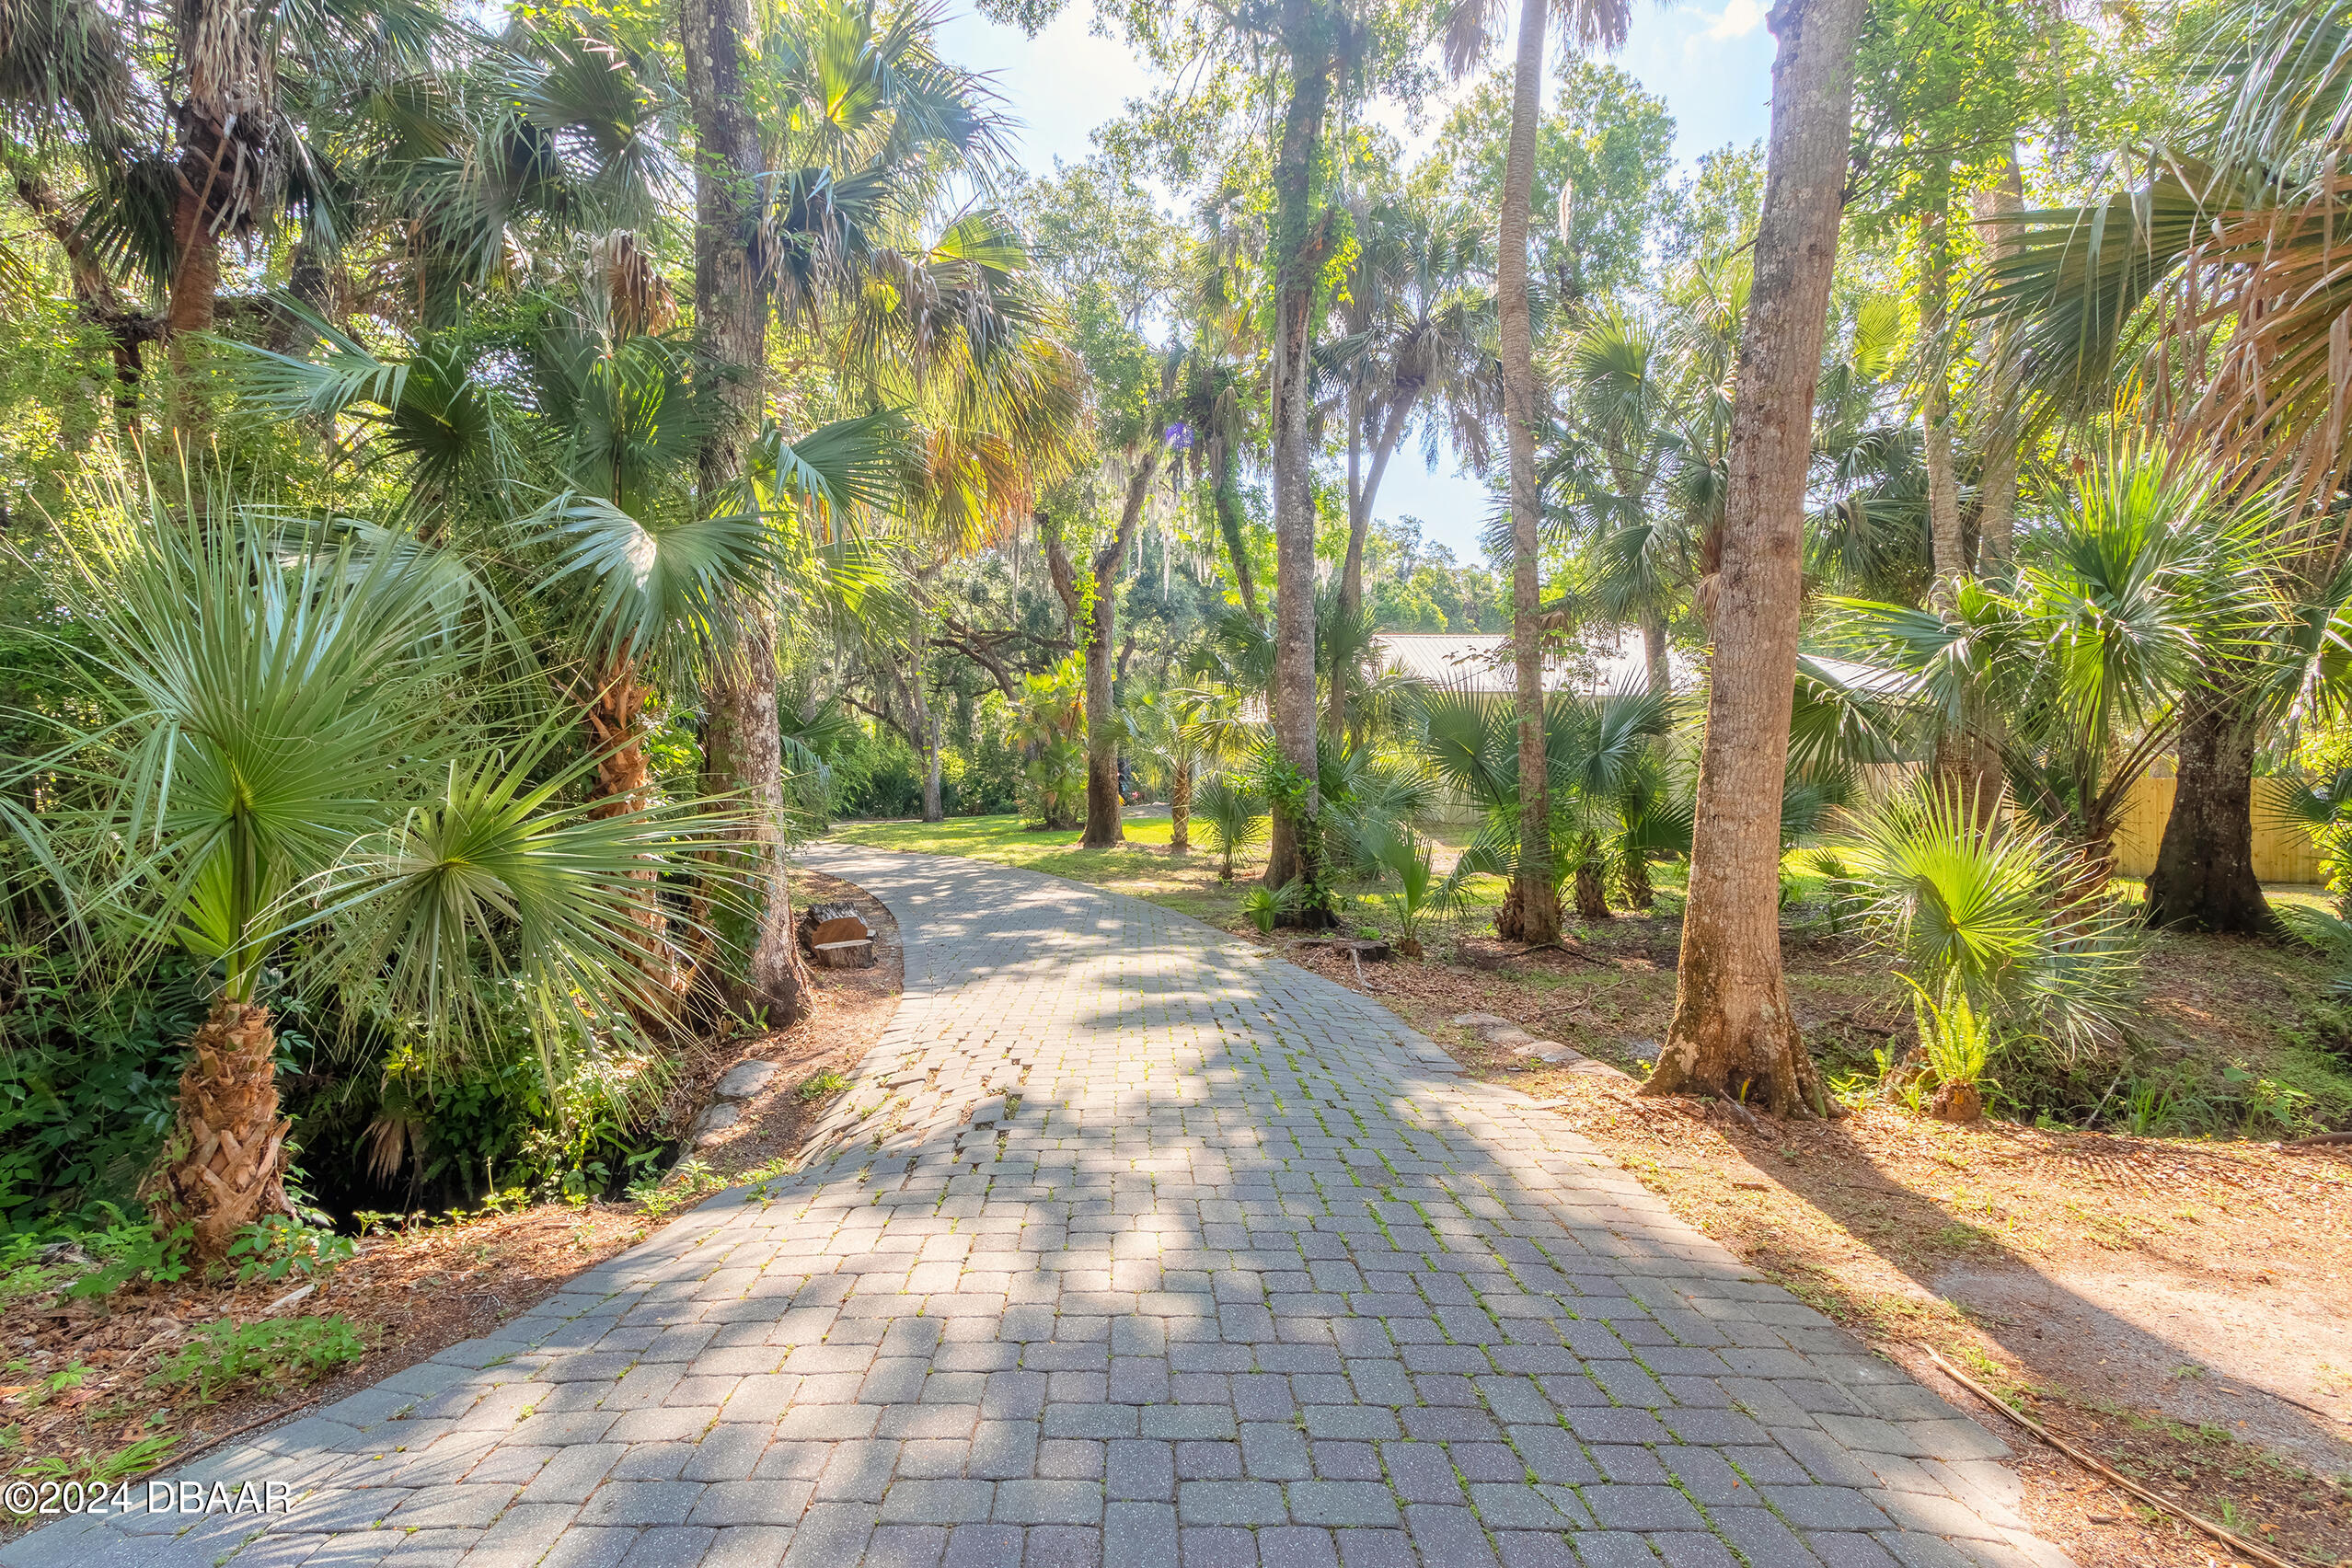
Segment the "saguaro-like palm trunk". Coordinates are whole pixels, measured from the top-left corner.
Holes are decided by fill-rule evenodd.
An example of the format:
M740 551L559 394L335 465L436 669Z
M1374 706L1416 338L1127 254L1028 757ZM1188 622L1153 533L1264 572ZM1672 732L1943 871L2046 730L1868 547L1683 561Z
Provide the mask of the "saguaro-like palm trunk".
M1231 441L1219 435L1214 456L1214 486L1212 502L1235 574L1235 583L1245 611L1253 618L1258 613L1258 600L1254 571L1242 529L1241 503L1237 476L1238 455Z
M1331 246L1330 216L1317 203L1313 179L1331 89L1340 19L1322 0L1282 0L1280 28L1291 68L1290 96L1277 144L1273 179L1275 197L1273 469L1276 563L1274 669L1269 706L1275 745L1284 758L1311 781L1317 771L1317 721L1315 656L1315 517L1310 480L1315 447L1310 438L1313 294ZM1300 874L1297 826L1284 811L1274 813L1265 883L1278 889ZM1310 783L1305 808L1310 815L1320 808Z
M1512 889L1518 939L1533 944L1557 941L1561 932L1558 896L1551 876L1550 812L1541 677L1539 522L1535 427L1538 394L1533 355L1528 247L1535 150L1539 123L1545 29L1551 0L1523 0L1516 46L1512 115L1506 151L1498 252L1498 307L1510 478L1513 551L1513 621L1518 736L1519 824L1518 871Z
M696 329L702 353L718 373L726 418L715 421L699 457L704 505L713 505L742 478L745 444L758 428L765 397L768 289L762 253L761 147L743 79L742 54L747 17L744 0L684 0L680 18L687 91L697 136L695 259ZM763 603L742 606L736 645L717 659L709 686L705 753L706 778L719 791L741 794L748 808L742 848L750 859L756 905L746 929L723 933L743 950L744 975L728 983L738 1005L756 1006L776 1028L802 1018L812 1007L808 977L795 941L785 844L783 774L776 690L774 608Z
M283 1184L290 1119L281 1116L274 1079L274 1034L267 1008L222 998L216 1001L192 1040L190 1059L183 1075L172 1144L142 1195L167 1227L191 1226L195 1251L201 1259L221 1259L240 1228L269 1216L291 1213Z
M1362 392L1352 388L1349 394L1349 454L1348 488L1350 518L1348 542L1341 573L1338 603L1341 615L1351 620L1361 613L1363 601L1363 560L1375 503L1389 463L1420 393L1417 382L1403 388L1392 401L1375 433L1367 469L1360 473L1361 429L1366 419ZM1347 686L1333 670L1324 727L1334 736L1345 731Z
M1736 375L1724 544L1714 612L1712 676L1674 1023L1647 1090L1652 1092L1700 1091L1761 1100L1781 1113L1827 1105L1792 1013L1781 968L1778 913L1781 806L1794 680L1800 611L1802 523L1811 432L1850 141L1853 63L1863 0L1780 0L1768 17L1777 42L1766 190Z
M584 713L598 756L591 790L594 801L588 814L602 820L642 808L651 796L651 774L643 742L645 690L626 651L609 661Z

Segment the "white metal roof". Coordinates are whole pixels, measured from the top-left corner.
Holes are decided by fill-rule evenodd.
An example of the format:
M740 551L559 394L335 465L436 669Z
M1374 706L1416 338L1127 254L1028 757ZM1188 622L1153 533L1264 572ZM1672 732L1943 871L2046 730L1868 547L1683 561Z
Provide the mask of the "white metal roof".
M1500 633L1380 633L1374 638L1384 665L1432 684L1465 683L1472 691L1509 694L1517 690L1511 638ZM1567 652L1546 659L1542 680L1546 690L1604 690L1640 684L1646 679L1646 664L1638 631L1625 628L1581 635ZM1674 654L1670 658L1676 686L1685 685L1690 673L1687 660Z

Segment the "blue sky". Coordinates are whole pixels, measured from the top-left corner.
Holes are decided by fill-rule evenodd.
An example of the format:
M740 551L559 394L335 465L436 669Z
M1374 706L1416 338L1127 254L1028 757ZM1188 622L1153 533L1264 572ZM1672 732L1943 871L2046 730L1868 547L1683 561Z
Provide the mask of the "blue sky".
M1090 154L1092 132L1150 86L1148 75L1116 39L1093 36L1091 5L1078 0L1034 40L967 11L951 17L939 31L941 52L959 65L991 72L1011 114L1020 122L1020 149L1023 164L1042 173ZM1708 0L1697 5L1646 6L1635 13L1631 39L1615 62L1665 99L1677 122L1676 156L1686 166L1716 146L1757 141L1765 134L1772 46L1760 0ZM1401 455L1385 478L1376 511L1385 519L1409 513L1423 519L1425 538L1447 545L1464 562L1479 559L1478 536L1486 510L1485 491L1477 481L1447 472L1426 473L1416 454ZM1397 121L1391 127L1411 138L1409 130Z

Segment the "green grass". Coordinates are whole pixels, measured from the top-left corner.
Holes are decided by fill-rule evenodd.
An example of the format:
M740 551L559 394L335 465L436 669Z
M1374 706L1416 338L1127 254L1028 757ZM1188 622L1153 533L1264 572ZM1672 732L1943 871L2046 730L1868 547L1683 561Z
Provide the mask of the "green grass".
M1015 815L961 817L932 824L912 820L844 824L828 835L829 841L904 851L959 856L1031 870L1141 897L1231 931L1250 929L1240 907L1244 893L1262 873L1266 860L1263 847L1236 857L1233 882L1218 880L1222 856L1208 847L1209 836L1197 818L1192 824L1190 853L1176 857L1169 849L1171 826L1164 806L1138 808L1151 815L1128 815L1123 824L1126 843L1108 849L1080 849L1078 830L1032 831ZM1367 885L1343 890L1358 900L1347 912L1349 923L1388 928L1389 922ZM1431 831L1441 871L1469 842L1475 829L1458 825ZM1472 878L1467 891L1471 905L1489 909L1501 902L1504 885L1500 878Z
M1240 928L1239 901L1246 883L1263 871L1263 851L1236 858L1235 882L1227 885L1216 878L1221 857L1206 847L1206 836L1195 822L1190 853L1175 857L1169 848L1171 825L1162 807L1149 817L1128 816L1123 824L1126 843L1108 849L1080 849L1078 830L1029 831L1019 815L961 817L936 824L910 821L845 824L831 832L829 841L895 850L965 857L1042 872L1142 897L1228 929Z

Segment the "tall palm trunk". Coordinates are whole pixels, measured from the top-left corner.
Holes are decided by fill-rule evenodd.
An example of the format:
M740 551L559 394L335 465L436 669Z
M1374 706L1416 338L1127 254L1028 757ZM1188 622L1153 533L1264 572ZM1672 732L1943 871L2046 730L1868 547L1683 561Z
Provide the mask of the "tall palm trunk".
M1363 600L1363 562L1374 505L1389 462L1418 396L1418 385L1412 385L1392 402L1374 436L1367 469L1359 473L1366 400L1360 391L1350 388L1348 492L1350 508L1349 536L1340 580L1339 607L1342 617L1351 620L1361 614ZM1329 695L1325 728L1335 736L1346 729L1346 686L1335 669Z
M1767 18L1777 41L1766 189L1736 375L1725 520L1713 614L1712 674L1674 1022L1646 1090L1759 1097L1779 1113L1828 1107L1796 1027L1781 971L1778 911L1781 808L1794 682L1801 596L1801 531L1812 425L1850 143L1853 64L1863 0L1778 0Z
M2008 389L2012 368L2013 329L2003 322L1994 329L1989 373L1979 378L1979 402L1975 411L1980 450L1978 546L1979 571L1989 571L2012 559L2017 501L2018 440L2012 421ZM2023 209L2022 178L2012 144L1998 181L1975 200L1977 219L2007 219ZM2013 224L2003 222L1992 225L1989 237L1996 266L2013 250L2019 236Z
M1315 513L1311 488L1313 294L1332 244L1332 214L1318 202L1315 179L1343 20L1327 0L1281 0L1278 27L1290 68L1290 92L1278 138L1274 168L1274 327L1273 340L1273 477L1276 562L1274 661L1269 707L1274 740L1280 755L1309 781L1300 810L1310 819L1320 811L1315 789L1318 718L1315 657ZM1279 809L1274 814L1265 883L1277 889L1301 875L1300 822Z
M1960 580L1970 574L1960 508L1948 375L1948 339L1950 272L1947 172L1930 179L1931 209L1920 217L1918 352L1922 386L1923 460L1927 479L1933 574L1932 603L1948 605Z
M724 417L715 421L698 455L704 505L714 505L742 478L744 445L759 426L765 397L768 283L756 252L761 238L762 207L757 182L764 162L742 75L742 50L748 21L744 0L684 0L680 17L687 93L697 136L695 259L696 328L702 352L718 374ZM790 1024L811 1010L810 983L794 938L784 822L784 786L775 668L776 617L772 604L743 605L736 646L716 660L709 690L704 771L712 787L742 797L749 806L740 847L750 862L755 907L733 943L742 951L743 975L724 982L737 1005L760 1008L773 1028Z
M1932 563L1931 605L1947 609L1954 602L1961 582L1974 573L1966 548L1955 460L1954 420L1948 374L1949 346L1950 248L1948 168L1931 180L1932 206L1920 221L1919 358L1923 386L1921 406ZM1999 808L2003 777L2000 756L1981 732L1989 716L1981 698L1971 694L1956 719L1947 718L1935 739L1933 767L1943 788L1957 798L1981 830L1990 827Z
M1177 765L1171 771L1170 796L1171 827L1170 839L1170 853L1186 853L1190 850L1189 829L1193 787L1193 766L1187 762Z
M1522 0L1500 219L1498 273L1500 341L1509 463L1513 559L1513 623L1518 737L1519 847L1514 887L1518 939L1530 943L1556 942L1560 935L1558 895L1551 878L1550 811L1541 676L1539 485L1536 467L1537 387L1528 280L1528 228L1544 65L1544 35L1551 0Z
M1666 617L1655 605L1644 605L1637 613L1638 627L1643 640L1647 690L1654 694L1666 695L1671 692L1672 676Z
M1081 844L1087 847L1105 847L1124 841L1121 797L1118 785L1120 720L1114 702L1116 611L1119 577L1158 472L1162 449L1156 441L1146 451L1135 474L1131 475L1114 536L1094 556L1094 597L1084 648L1088 717L1087 812Z
M166 319L175 373L174 424L187 437L202 425L203 403L190 382L190 337L212 329L219 287L221 238L252 231L258 201L272 185L277 156L276 63L261 29L259 7L248 0L186 0L177 8L175 47L179 101L173 105L179 150L172 210L173 262Z
M215 1000L205 1021L195 1032L180 1088L173 1137L141 1194L166 1227L190 1226L194 1251L201 1259L220 1260L241 1228L268 1216L292 1213L283 1184L287 1161L284 1143L292 1120L281 1115L274 1078L275 1037L267 1008L223 997Z

